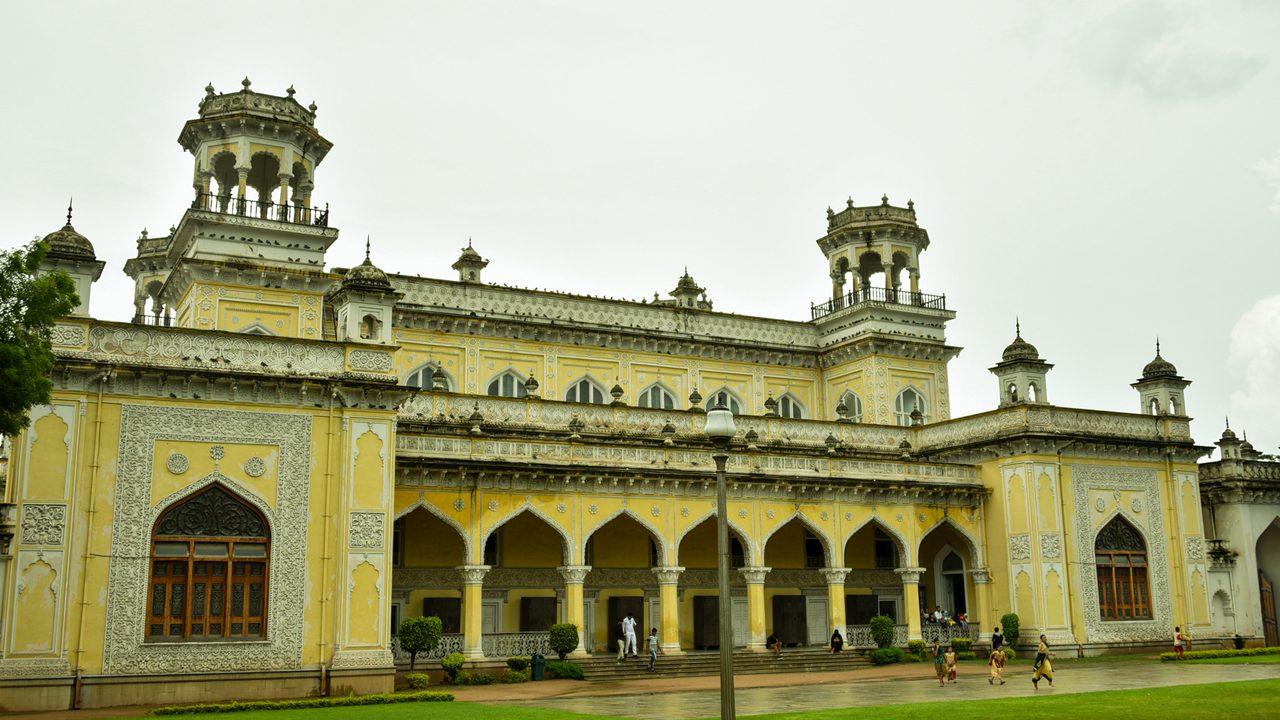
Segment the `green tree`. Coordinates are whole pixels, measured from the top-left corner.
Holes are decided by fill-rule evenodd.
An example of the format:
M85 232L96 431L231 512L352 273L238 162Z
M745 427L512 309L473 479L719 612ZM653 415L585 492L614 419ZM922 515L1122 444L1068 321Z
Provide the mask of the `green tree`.
M893 618L883 615L878 615L870 619L870 628L873 639L879 648L885 648L892 645L894 641L895 631Z
M29 424L28 411L32 406L50 402L52 383L48 376L55 361L50 341L50 332L57 319L71 312L79 303L74 283L66 273L60 271L40 273L37 269L49 250L48 244L37 240L22 248L0 252L0 434L15 435Z
M1005 644L1011 647L1015 647L1019 638L1020 628L1020 617L1015 613L1009 613L1002 616L1001 621L1001 626L1003 630Z
M577 648L579 644L578 626L569 623L553 625L550 629L549 645L552 651L556 652L560 660L564 660L568 654Z
M417 654L434 650L441 640L443 627L441 619L434 616L409 618L401 622L397 636L401 650L410 654L410 671L413 671Z

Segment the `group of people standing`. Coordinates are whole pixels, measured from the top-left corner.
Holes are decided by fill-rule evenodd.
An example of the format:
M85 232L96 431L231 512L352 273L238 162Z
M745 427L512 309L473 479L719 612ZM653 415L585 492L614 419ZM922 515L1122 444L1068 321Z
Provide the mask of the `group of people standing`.
M958 682L958 653L952 645L943 648L940 640L935 639L932 649L935 671L940 687ZM998 683L1003 686L1006 682L1003 675L1008 656L1004 648L1004 639L998 626L992 636L992 649L988 661L990 673L988 682L993 685ZM1032 684L1038 690L1041 679L1046 680L1053 688L1053 670L1051 660L1052 655L1046 636L1041 633L1033 667Z
M967 614L963 612L957 613L953 615L949 610L944 610L939 606L935 606L935 610L931 613L926 609L921 612L921 624L932 624L946 626L958 626L964 629L968 628Z
M638 623L629 612L624 618L618 621L616 628L616 640L618 652L617 661L621 662L627 657L638 657L637 638L636 630ZM646 638L649 661L647 668L649 672L656 672L656 663L659 645L658 631L655 626Z

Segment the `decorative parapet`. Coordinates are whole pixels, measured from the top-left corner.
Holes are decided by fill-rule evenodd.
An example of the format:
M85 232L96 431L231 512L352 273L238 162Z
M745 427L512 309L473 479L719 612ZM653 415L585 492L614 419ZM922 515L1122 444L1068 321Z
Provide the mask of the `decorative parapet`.
M985 413L923 426L919 429L919 447L924 451L937 450L996 440L1004 436L1031 432L1090 436L1141 441L1191 441L1189 423L1186 419L1028 404L1008 407Z

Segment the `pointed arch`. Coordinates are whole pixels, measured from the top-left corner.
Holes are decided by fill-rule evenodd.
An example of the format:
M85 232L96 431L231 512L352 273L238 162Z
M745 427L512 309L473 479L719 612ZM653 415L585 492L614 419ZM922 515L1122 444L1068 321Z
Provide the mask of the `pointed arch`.
M653 382L640 393L637 405L642 408L665 409L678 409L678 402L676 396L666 385L660 382Z
M566 530L559 525L553 518L540 510L527 499L522 504L493 524L483 533L480 539L479 547L484 548L490 536L501 527L521 514L527 512L546 523L562 540L562 562L566 565L574 565L580 555L574 556L575 545Z
M778 407L777 411L779 415L784 418L797 419L804 419L807 415L805 407L792 392L787 391L778 398Z
M831 538L824 531L798 510L794 510L790 516L778 524L761 538L760 544L762 553L762 563L764 555L767 551L769 540L781 529L793 521L798 520L803 527L820 540L823 546L825 567L834 567L834 549Z
M845 416L850 422L859 423L863 422L863 405L862 400L858 394L851 389L846 389L839 399L837 404L841 403L845 404L846 412Z
M761 564L756 562L757 556L757 546L745 530L737 525L730 516L727 520L727 525L730 531L737 536L743 546L746 555L744 565L746 567L755 567ZM713 507L686 526L676 537L673 546L676 556L675 561L679 562L678 554L684 539L690 531L694 530L708 520L715 517L716 511ZM758 555L761 563L763 559L762 549Z
M985 559L980 543L973 537L971 533L948 516L944 515L930 527L919 535L919 541L916 547L916 557L918 557L921 544L926 540L931 533L945 525L948 526L958 534L964 542L965 549L968 553L974 568L986 567Z
M625 516L633 520L646 530L657 547L658 558L665 564L669 562L668 553L669 549L660 530L628 506L623 506L604 518L600 522L589 529L584 529L584 534L578 551L580 556L585 557L585 549L587 544L596 533L615 519Z
M465 527L445 512L423 498L419 498L417 501L394 513L392 525L419 508L423 509L429 514L445 523L457 532L463 541L465 558L467 563L477 562L477 558L473 557L471 538Z
M897 394L895 401L895 415L898 426L910 426L912 422L911 415L914 410L918 409L926 422L929 416L929 409L925 394L913 385L909 384Z
M1106 621L1148 620L1153 618L1153 602L1151 596L1151 581L1148 558L1149 542L1136 524L1117 512L1095 533L1093 546L1100 619Z
M524 378L512 368L508 368L491 379L487 385L486 394L490 396L518 398L523 398L527 394Z
M273 336L276 334L260 322L254 322L240 329L238 332L245 334Z
M873 525L880 530L895 543L900 567L913 567L915 563L915 555L903 535L880 517L874 514L844 535L841 541L841 546L846 547L853 536L869 525Z
M716 407L718 402L723 402L733 415L737 416L742 414L742 409L745 405L739 396L733 391L726 386L722 387L708 395L706 406L707 409L712 409Z
M268 527L268 531L274 536L276 531L276 516L274 510L250 488L215 470L209 474L183 487L176 490L160 500L151 510L148 525L153 528L160 516L169 508L215 484L220 484L238 499L251 505L262 515Z
M594 404L605 404L605 398L608 394L603 384L589 374L584 374L570 384L565 393L565 401Z
M443 381L442 391L451 391L454 386L453 380L445 370L436 361L428 361L409 373L405 381L406 385L429 391L434 390L438 378Z

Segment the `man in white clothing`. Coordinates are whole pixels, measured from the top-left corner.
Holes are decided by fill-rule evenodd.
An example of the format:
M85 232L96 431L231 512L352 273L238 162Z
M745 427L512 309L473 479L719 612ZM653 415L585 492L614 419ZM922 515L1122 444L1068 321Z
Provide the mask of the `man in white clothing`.
M636 631L635 633L636 622L630 613L623 619L623 629L625 637L625 653L630 656L634 657L638 655Z

